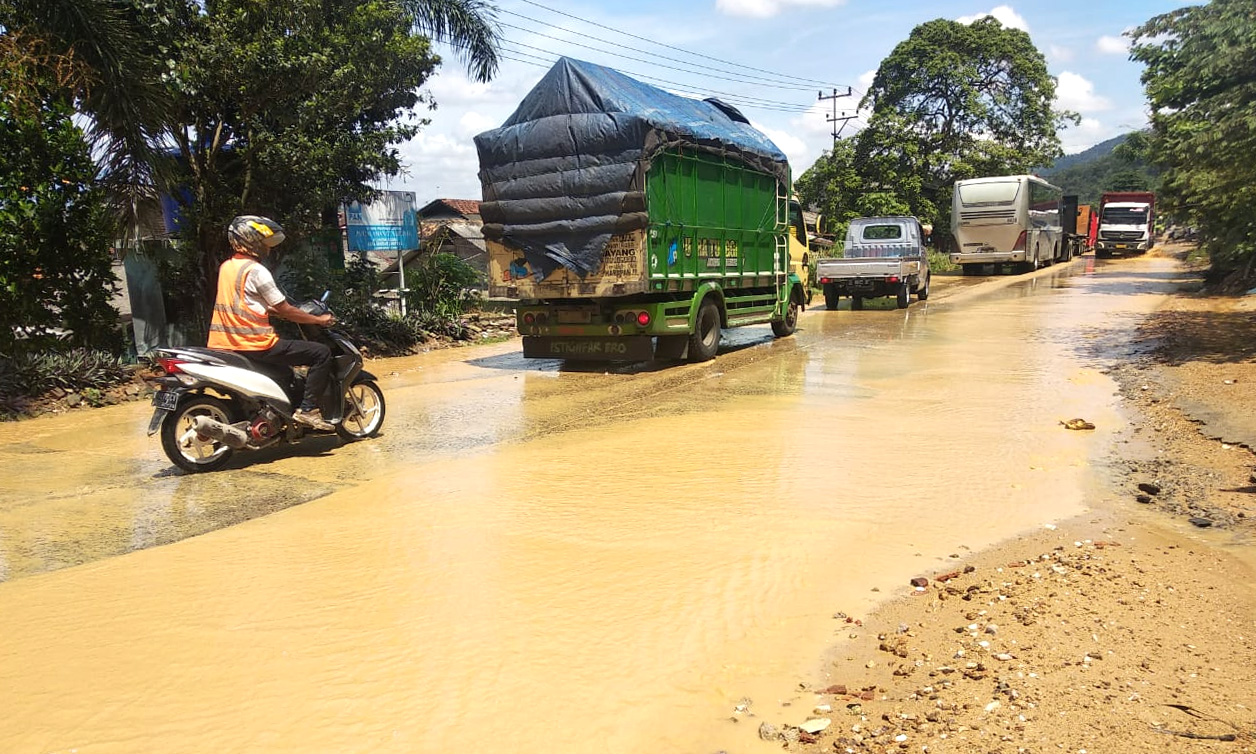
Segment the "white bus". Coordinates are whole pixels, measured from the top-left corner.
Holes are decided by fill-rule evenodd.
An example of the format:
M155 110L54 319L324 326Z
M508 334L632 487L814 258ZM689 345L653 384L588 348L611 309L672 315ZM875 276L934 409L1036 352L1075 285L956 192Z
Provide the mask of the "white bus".
M964 274L980 274L983 265L1014 264L1023 272L1070 258L1071 253L1061 226L1062 189L1030 174L972 179L957 182L954 187L951 230L958 250L950 255L951 262L960 264Z

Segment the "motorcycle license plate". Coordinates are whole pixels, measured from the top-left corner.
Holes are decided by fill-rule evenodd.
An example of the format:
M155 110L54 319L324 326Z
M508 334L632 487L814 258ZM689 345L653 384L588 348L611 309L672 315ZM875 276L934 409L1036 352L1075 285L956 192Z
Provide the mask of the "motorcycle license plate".
M152 404L156 409L171 411L177 407L180 393L177 391L163 390L154 394L152 400Z

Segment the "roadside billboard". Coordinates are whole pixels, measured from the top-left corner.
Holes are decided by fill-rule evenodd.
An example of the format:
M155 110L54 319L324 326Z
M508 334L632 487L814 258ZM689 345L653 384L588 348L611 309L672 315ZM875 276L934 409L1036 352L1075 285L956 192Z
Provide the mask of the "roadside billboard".
M375 200L365 204L357 202L349 203L344 207L349 250L353 252L384 251L405 251L418 248L419 242L414 192L385 191Z

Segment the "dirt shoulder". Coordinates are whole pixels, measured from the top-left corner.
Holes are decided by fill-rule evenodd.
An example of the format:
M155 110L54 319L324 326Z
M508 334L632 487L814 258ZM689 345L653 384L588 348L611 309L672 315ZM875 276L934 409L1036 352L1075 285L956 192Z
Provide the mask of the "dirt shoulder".
M828 680L802 689L786 708L754 710L761 736L803 752L1071 752L1256 751L1256 550L1251 544L1256 515L1256 459L1248 446L1256 437L1256 317L1244 299L1213 297L1188 288L1142 325L1124 360L1110 372L1125 399L1132 426L1110 463L1115 481L1091 513L973 556L957 553L949 571L921 574L921 586L868 616L834 616L850 629L831 661ZM830 722L813 736L794 727L810 717Z

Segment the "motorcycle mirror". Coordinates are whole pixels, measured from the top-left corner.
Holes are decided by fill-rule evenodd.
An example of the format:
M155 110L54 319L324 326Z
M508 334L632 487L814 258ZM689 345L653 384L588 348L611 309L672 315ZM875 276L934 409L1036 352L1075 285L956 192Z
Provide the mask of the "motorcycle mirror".
M326 290L320 300L320 303L326 304L329 298L330 294L330 290Z

